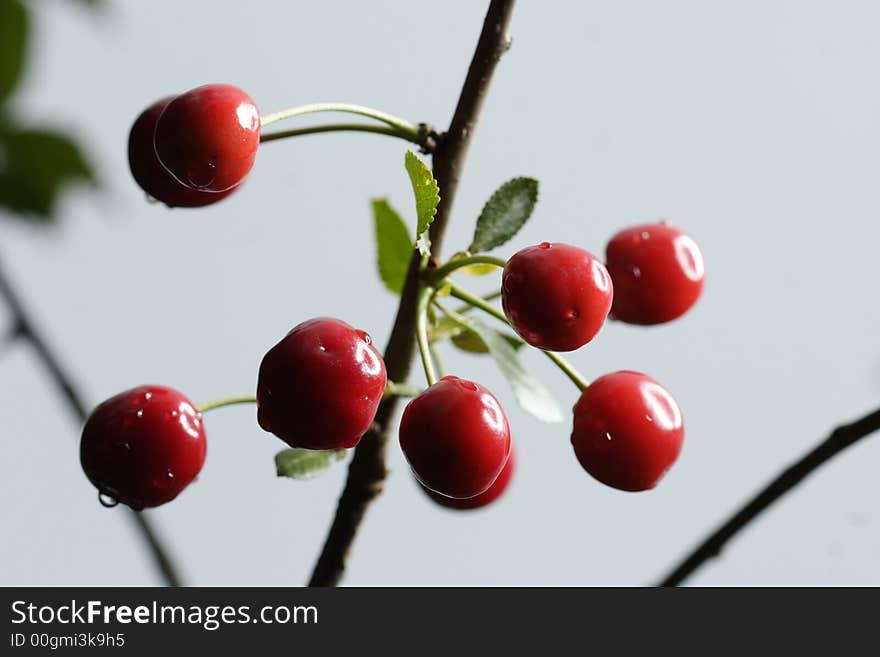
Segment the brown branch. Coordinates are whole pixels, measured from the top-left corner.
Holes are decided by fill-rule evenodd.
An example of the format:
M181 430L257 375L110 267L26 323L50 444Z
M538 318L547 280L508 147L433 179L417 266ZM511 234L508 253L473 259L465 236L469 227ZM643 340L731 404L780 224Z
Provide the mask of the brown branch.
M0 266L0 294L4 297L13 317L14 335L18 338L28 341L75 418L81 423L87 418L88 413L87 408L71 379L64 370L59 360L48 346L35 326L19 297L11 281ZM164 581L167 586L180 586L180 581L172 560L166 548L162 544L148 520L139 512L132 511L129 515L149 548L152 557Z
M516 0L493 0L486 15L479 40L464 83L449 130L439 137L433 154L434 174L438 182L442 199L430 232L433 252L439 254L464 162L483 102L497 64L510 43L509 24ZM373 428L362 439L355 451L331 527L309 582L310 586L336 586L343 576L349 551L368 506L381 492L386 474L385 458L398 398L390 397L380 406ZM411 261L391 335L384 354L389 380L401 382L408 379L414 355L415 300L418 287L419 259L417 251Z
M677 586L707 561L719 555L725 544L736 534L745 527L763 511L830 459L850 446L874 432L880 430L880 408L853 423L836 428L828 438L784 471L713 533L662 580L658 585L665 587Z

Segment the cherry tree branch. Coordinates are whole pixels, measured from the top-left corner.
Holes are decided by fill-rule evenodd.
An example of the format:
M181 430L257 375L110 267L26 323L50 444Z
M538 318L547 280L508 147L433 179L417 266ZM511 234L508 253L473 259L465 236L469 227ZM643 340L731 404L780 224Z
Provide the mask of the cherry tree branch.
M429 233L434 253L439 253L471 139L496 66L510 44L509 25L516 0L492 0L448 131L439 137L433 155L433 171L440 187L441 201ZM310 586L336 586L344 574L348 554L368 506L381 493L387 473L385 460L399 397L388 397L380 406L372 429L363 437L355 451L331 527L309 582ZM414 251L389 341L385 348L384 358L389 379L403 383L408 379L415 351L415 323L420 257Z
M855 443L880 429L880 408L849 424L838 427L821 443L799 460L786 469L714 532L665 577L659 582L658 586L669 587L678 586L695 571L709 560L719 555L725 544L767 508L833 457Z
M12 316L15 336L28 342L71 412L80 423L84 422L88 415L88 410L73 382L63 368L59 360L43 338L24 306L15 288L3 269L0 266L0 294L4 298ZM147 519L142 513L132 511L128 516L134 523L142 538L147 544L156 566L167 586L180 586L180 580L171 557Z

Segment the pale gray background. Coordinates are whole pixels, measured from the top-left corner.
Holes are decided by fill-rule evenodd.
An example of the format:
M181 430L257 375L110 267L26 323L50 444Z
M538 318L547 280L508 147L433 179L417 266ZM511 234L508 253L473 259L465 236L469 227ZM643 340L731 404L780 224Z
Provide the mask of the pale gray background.
M435 508L417 489L395 444L386 493L371 510L351 556L348 585L495 584L541 585L649 583L768 478L842 422L872 410L880 397L876 258L880 231L880 88L877 84L879 4L871 1L625 2L542 2L522 1L513 21L514 45L497 75L471 154L448 242L450 249L466 246L476 214L492 189L515 174L541 179L541 201L531 222L503 253L546 239L573 242L599 253L616 229L662 216L689 230L703 247L708 274L704 298L690 315L675 324L649 329L612 325L572 359L589 376L629 367L653 374L677 396L686 415L687 437L682 459L654 493L624 494L599 485L581 470L568 443L569 425L543 425L521 413L494 367L480 359L448 356L451 367L496 389L510 415L520 455L517 478L503 501L485 512L463 515ZM267 111L325 99L358 102L443 126L449 119L479 30L485 2L211 2L117 2L96 18L64 2L33 2L38 42L18 109L76 130L87 144L109 193L68 198L60 230L44 233L8 219L0 223L1 254L91 403L146 381L184 389L195 401L252 392L260 356L293 325L316 314L335 314L369 331L384 345L396 302L375 277L369 198L386 194L407 213L412 203L402 165L405 143L369 135L334 135L266 145L246 186L228 201L198 212L148 205L128 175L124 145L133 117L156 98L214 80L239 84ZM3 437L0 576L2 584L154 584L160 581L122 510L105 511L79 468L77 428L23 345L3 356L0 372L0 424ZM276 479L271 458L281 443L256 427L253 409L239 406L208 415L209 455L202 477L175 502L149 514L182 562L188 583L297 585L305 581L324 537L346 471L342 465L312 483ZM837 459L758 521L692 582L703 585L879 584L878 437ZM527 360L568 408L575 389L535 353Z

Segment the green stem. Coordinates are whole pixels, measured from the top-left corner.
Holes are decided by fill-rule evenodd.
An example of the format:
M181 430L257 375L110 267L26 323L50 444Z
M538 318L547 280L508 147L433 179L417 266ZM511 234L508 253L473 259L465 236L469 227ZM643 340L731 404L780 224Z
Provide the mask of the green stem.
M491 301L501 296L501 290L497 290L483 296L479 297L485 301ZM456 312L460 314L467 313L475 307L473 305L468 303L456 309Z
M311 113L324 112L337 112L354 114L374 119L397 129L402 132L409 133L415 140L421 132L419 126L399 117L371 108L354 104L334 102L326 102L303 105L268 114L261 118L261 126L264 127L275 122Z
M497 257L485 255L473 255L449 261L431 273L431 280L435 285L440 282L456 270L469 266L477 264L490 264L502 268L506 265L506 261Z
M454 284L450 284L450 295L487 313L509 325L508 320L501 310L479 297L470 293ZM589 383L569 362L556 352L544 350L541 350L581 391L588 387Z
M434 291L430 286L424 285L419 291L417 300L416 315L416 338L427 382L429 386L437 382L437 377L431 355L427 331L427 310Z
M414 386L404 383L399 383L388 381L383 395L383 399L394 396L395 397L416 397L424 391L416 386Z
M541 350L574 384L581 392L588 387L589 383L573 366L573 365L556 352L545 350Z
M197 410L202 413L222 407L240 404L256 403L256 397L252 396L242 396L236 397L224 398L205 403L197 407Z
M402 130L396 127L379 125L355 124L330 124L262 134L259 139L262 143L306 135L342 131L350 131L374 133L396 137L419 144L423 141L418 133L414 138L411 132Z

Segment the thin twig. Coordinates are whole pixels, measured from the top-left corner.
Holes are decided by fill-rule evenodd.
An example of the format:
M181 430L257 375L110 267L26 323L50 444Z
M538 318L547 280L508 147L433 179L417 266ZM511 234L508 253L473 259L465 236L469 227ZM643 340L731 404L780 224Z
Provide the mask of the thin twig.
M88 410L79 393L57 358L33 323L11 281L6 275L4 270L0 266L0 293L4 298L11 312L20 338L28 341L75 418L81 423L87 418ZM147 518L139 512L132 511L129 516L135 524L147 545L166 586L180 586L180 580L168 551L162 544Z
M663 579L658 585L665 587L677 586L707 561L719 555L725 544L762 512L817 469L836 455L863 438L880 429L880 408L850 424L837 427L827 439L785 470L713 533Z
M430 231L433 252L439 254L467 150L474 132L480 111L497 63L510 44L509 23L516 0L493 0L488 10L477 46L469 68L449 130L439 138L433 155L434 175L438 182L442 199ZM350 465L347 479L329 533L310 579L310 586L336 586L343 576L348 554L368 505L381 492L386 474L385 459L392 421L398 402L398 397L390 397L381 404L372 430L364 436L356 449ZM389 379L402 382L408 379L415 351L414 335L416 298L419 286L419 253L414 251L390 338L385 350L384 358Z

